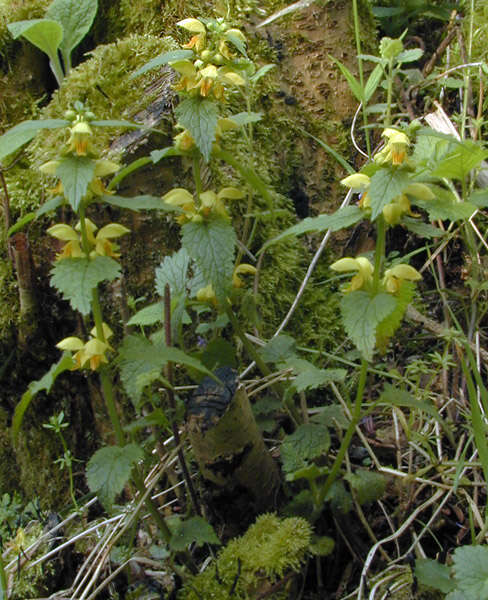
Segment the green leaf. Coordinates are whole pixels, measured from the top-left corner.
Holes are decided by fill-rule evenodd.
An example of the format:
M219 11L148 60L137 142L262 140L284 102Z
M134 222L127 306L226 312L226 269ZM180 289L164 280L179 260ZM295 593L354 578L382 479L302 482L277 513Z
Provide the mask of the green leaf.
M169 284L172 297L182 295L186 293L187 275L190 258L185 248L181 248L180 250L171 256L166 256L161 263L155 270L155 287L158 294L164 298L166 284Z
M71 124L69 121L60 119L49 119L47 120L28 120L21 123L6 131L0 138L0 161L9 155L15 152L25 144L32 140L39 131L43 129L55 129L67 126Z
M471 140L465 140L462 142L458 142L452 151L439 162L431 174L434 176L462 180L469 175L470 171L480 165L481 161L488 157L488 152L475 142Z
M24 226L34 220L37 216L35 212L30 212L25 215L9 228L7 232L7 237L11 236L18 231L24 228Z
M467 202L458 202L452 192L438 186L432 186L432 190L436 195L435 199L427 200L414 199L415 205L425 210L428 214L430 220L448 220L453 221L469 219L476 210L476 206Z
M72 207L73 211L77 212L82 199L86 195L89 185L94 177L95 165L95 161L89 157L79 156L66 156L60 160L55 174L61 179L65 196Z
M282 334L272 338L265 346L258 351L263 360L268 363L277 363L284 362L296 353L296 342L294 338L286 334Z
M459 590L465 593L467 600L488 600L488 546L465 546L456 548L453 557L453 562L454 576Z
M305 233L314 232L320 232L326 230L333 232L350 226L364 219L365 213L357 206L347 206L337 210L336 213L320 215L316 217L309 217L297 224L283 231L280 235L265 243L260 252L264 251L269 246L291 236L297 236Z
M200 96L196 97L186 98L175 108L175 115L180 125L188 129L196 144L206 161L208 162L211 154L213 142L215 141L217 122L219 114L217 105L212 101L208 99L203 99Z
M142 429L145 429L149 427L156 426L164 429L169 428L170 424L166 416L161 408L157 408L148 414L143 417L138 418L125 425L123 429L128 433L134 433Z
M368 190L368 196L371 201L372 214L371 217L374 221L385 206L391 202L394 198L398 196L407 188L411 181L409 175L403 170L396 168L381 168L372 176L370 186Z
M55 287L71 305L74 310L78 310L83 315L89 315L91 308L92 290L104 280L111 281L120 276L120 264L111 258L106 256L98 256L93 259L85 258L65 258L56 262L51 272L51 285Z
M299 426L294 433L286 436L281 446L281 459L283 466L283 470L287 473L296 471L306 465L308 461L318 457L326 453L330 446L330 436L327 428L319 424L310 423Z
M416 559L415 566L415 575L421 585L436 589L446 594L454 590L455 584L450 575L450 568L447 566L434 560L425 558Z
M422 49L418 48L408 49L401 52L394 58L399 63L413 62L418 60L422 57L423 53Z
M404 216L401 223L403 225L410 231L414 233L419 237L429 239L443 237L447 233L443 230L428 223L423 222L411 217Z
M108 446L100 449L93 455L88 463L86 471L86 476L89 489L97 494L99 499L104 506L108 508L112 505L116 495L120 493L129 479L134 464L142 459L144 455L142 450L137 444L131 443L122 447L114 446Z
M235 47L243 56L247 58L246 47L245 42L240 38L232 33L226 32L225 35L225 39L235 46Z
M171 549L176 552L183 552L190 544L195 543L198 547L207 544L221 545L221 543L216 534L212 526L203 518L198 516L194 516L182 521L180 520L173 529L170 544Z
M400 288L395 297L396 305L393 311L383 320L378 325L376 331L376 345L379 351L383 353L386 352L386 348L389 341L402 322L404 316L407 308L413 298L415 290L415 283L408 281L403 281Z
M25 37L28 41L47 54L52 61L57 57L57 52L63 38L63 31L62 27L57 21L48 19L34 19L21 21L8 24L7 27L14 39L16 39L21 36Z
M319 412L312 417L312 421L330 427L334 427L338 426L343 429L347 429L349 422L345 416L342 407L338 404L331 404L326 406L321 407Z
M128 209L137 212L141 210L159 210L167 212L183 212L178 207L167 204L160 198L148 195L144 195L132 197L125 197L114 195L103 195L101 200L110 205Z
M291 366L297 375L292 385L295 390L299 393L311 389L315 389L332 381L336 382L344 380L347 373L345 369L320 369L308 361L302 359L292 358L285 362L287 368Z
M36 394L43 390L49 393L53 384L58 376L65 371L70 369L75 365L70 352L64 352L58 362L52 365L48 372L39 380L30 383L28 388L15 408L12 424L12 432L15 440L17 438L25 412Z
M419 400L413 397L408 391L395 387L387 382L378 400L378 404L383 404L387 406L395 406L406 407L425 412L427 414L440 424L450 441L454 444L454 440L451 429L449 427L440 416L438 411L435 406L430 403Z
M229 119L235 122L238 126L242 127L241 126L260 121L262 118L262 113L250 112L242 112L230 116Z
M349 70L347 67L338 60L331 56L329 56L333 61L339 68L341 72L347 81L352 92L355 96L359 102L363 102L365 99L364 95L364 91L360 83Z
M62 196L55 196L46 202L35 211L35 217L37 218L54 210L61 206L65 203L65 198Z
M230 286L234 267L234 252L236 241L236 234L231 224L222 219L217 219L198 223L191 222L182 225L182 245L200 269L206 284L212 284L218 301L225 300Z
M388 294L382 293L372 297L367 293L363 291L353 291L343 296L341 303L341 311L344 325L346 332L366 360L372 360L376 337L376 329L378 325L382 321L392 313L396 306L396 301L394 297Z
M249 78L250 83L255 83L265 75L272 69L276 67L276 65L274 64L266 64L256 71L256 73Z
M474 205L478 208L488 208L488 189L481 189L473 192L469 197L469 203Z
M45 14L46 18L54 20L61 24L64 35L59 47L64 57L68 57L73 49L78 45L88 32L94 20L98 8L98 4L97 0L53 0Z
M344 514L346 514L352 510L353 504L351 495L345 488L343 481L337 479L330 488L326 496L325 500L330 502L331 506L334 511L339 511Z
M164 52L149 61L144 65L133 73L129 78L132 79L139 76L152 69L168 64L168 63L191 58L194 56L194 51L187 49L180 49L171 51Z
M370 99L376 90L384 74L383 68L381 64L377 64L369 76L365 88L364 92L365 102L367 103Z
M126 337L120 350L120 376L124 388L136 407L141 399L143 389L148 385L159 378L163 367L169 361L181 364L213 377L212 373L199 361L176 348L165 346L160 343L155 343L142 336L131 335Z
M380 499L384 494L386 487L386 479L384 475L363 469L358 469L353 473L347 474L344 477L355 491L360 505Z
M131 317L127 323L128 326L135 326L133 325L143 326L152 325L156 323L161 323L163 319L164 304L162 302L158 302L150 305L140 310Z
M150 154L152 162L155 164L164 158L168 157L177 156L181 156L185 154L185 152L178 149L172 146L159 150L153 150Z

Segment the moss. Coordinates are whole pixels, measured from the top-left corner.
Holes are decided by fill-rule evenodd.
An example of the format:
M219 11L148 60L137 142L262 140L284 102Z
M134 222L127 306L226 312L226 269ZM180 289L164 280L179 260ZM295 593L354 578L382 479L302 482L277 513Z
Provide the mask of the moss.
M262 514L242 537L231 540L219 554L215 565L209 567L202 573L190 580L183 589L179 597L185 600L198 600L202 598L206 600L227 600L230 595L238 600L263 595L265 591L271 592L270 586L277 583L284 577L290 574L299 572L306 555L311 539L311 527L305 519L298 517L282 519L273 514ZM265 594L271 600L283 599L289 597L289 591L284 584L277 592Z
M0 471L0 496L6 493L12 493L18 489L19 483L17 470L12 468L5 468L6 465L14 465L15 459L11 443L10 433L8 427L8 414L0 407L0 462L4 467Z

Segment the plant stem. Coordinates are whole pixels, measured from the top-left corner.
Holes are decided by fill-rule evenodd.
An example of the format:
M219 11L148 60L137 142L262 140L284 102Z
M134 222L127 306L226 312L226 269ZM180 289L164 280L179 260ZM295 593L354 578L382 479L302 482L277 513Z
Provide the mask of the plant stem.
M71 454L67 446L66 442L62 433L61 429L59 429L58 432L63 448L65 459L65 463L67 467L68 471L69 478L70 492L71 497L76 510L78 510L78 505L75 496L74 491L74 487L73 474L71 460ZM68 457L69 462L66 461L66 457Z
M171 422L178 458L184 479L193 504L196 515L202 515L200 503L189 472L183 451L180 444L180 436L178 426L175 419L176 409L176 403L173 388L173 365L171 361L168 361L165 371L166 378L171 386L167 390L170 406L173 413ZM170 287L167 282L164 291L164 320L165 340L166 346L170 347L172 345L171 332L171 308Z
M363 65L361 55L361 45L360 30L361 30L357 0L353 0L352 4L353 8L354 29L355 37L356 49L358 57L358 69L361 89L364 90L364 80ZM362 108L363 122L368 157L371 157L371 146L370 142L369 131L367 127L368 123L366 109L367 108L363 102Z
M375 254L375 259L373 279L373 287L374 293L377 293L379 288L380 279L383 267L385 253L386 235L386 226L382 213L376 218L377 234Z
M390 127L391 123L391 109L393 90L393 64L394 58L390 58L388 66L387 87L387 106L384 127Z
M360 374L356 395L350 422L340 446L339 450L330 472L318 497L316 511L320 511L323 503L332 485L336 480L349 447L352 438L356 428L360 420L362 404L367 377L369 362L362 358Z

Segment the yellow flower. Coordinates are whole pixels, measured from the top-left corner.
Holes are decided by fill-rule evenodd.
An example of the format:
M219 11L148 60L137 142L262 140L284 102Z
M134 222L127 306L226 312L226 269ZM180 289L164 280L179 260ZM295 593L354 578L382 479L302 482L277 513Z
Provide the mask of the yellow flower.
M79 156L86 156L90 148L90 141L93 134L92 129L86 121L78 120L70 129L71 134L68 143L70 152L73 152Z
M408 136L402 132L391 128L388 128L383 131L382 135L387 139L387 141L383 149L374 156L374 161L378 164L385 164L389 162L393 165L400 165L405 161L407 154L407 150L410 143Z
M116 258L120 257L120 253L115 252L115 245L110 240L114 238L117 238L130 232L129 229L120 224L114 223L110 223L99 230L95 237L95 254L103 256L110 256Z
M250 264L242 263L235 268L233 274L232 281L233 287L237 288L241 288L245 285L243 280L239 276L239 274L256 274L256 268Z
M354 258L346 257L337 261L330 266L331 269L340 273L352 271L358 271L357 275L354 275L349 284L342 291L345 293L362 289L368 289L373 281L373 274L374 270L373 266L367 258L363 257Z
M341 184L347 186L355 192L363 192L369 188L371 182L370 177L364 174L360 173L355 173L345 178L340 181Z
M382 282L387 292L394 294L398 292L403 281L416 281L422 278L421 274L414 268L406 264L398 264L391 268L386 270Z
M204 287L199 289L196 294L196 297L198 301L205 303L216 305L217 301L214 289L212 285L208 283L208 285Z
M104 340L100 339L96 336L96 328L93 328L90 333L92 337L87 343L77 337L69 337L62 340L55 346L64 351L68 351L75 352L73 359L75 362L74 370L83 368L88 361L91 370L96 370L101 363L108 363L105 353L107 350L112 349L107 340L114 334L107 324L103 322L102 327Z

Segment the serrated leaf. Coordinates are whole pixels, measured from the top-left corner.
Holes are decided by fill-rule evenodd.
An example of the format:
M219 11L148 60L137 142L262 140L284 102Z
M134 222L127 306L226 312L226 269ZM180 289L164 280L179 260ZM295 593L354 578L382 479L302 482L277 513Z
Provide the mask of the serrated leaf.
M415 205L425 210L428 214L430 220L448 220L453 221L469 219L476 210L478 208L468 202L457 202L453 194L449 191L437 186L431 186L436 195L435 199L429 200L425 200L415 199Z
M370 197L372 213L371 217L373 221L382 211L382 209L405 190L411 182L409 175L404 171L397 168L380 168L371 178L371 182L368 191L368 197Z
M165 212L182 212L179 208L166 203L160 198L148 195L144 195L132 197L125 197L114 195L103 195L101 200L110 205L128 209L138 212L141 210L161 210Z
M212 373L198 360L188 355L177 348L165 346L161 343L157 343L144 337L135 335L130 335L125 338L120 351L120 376L124 388L136 407L141 399L143 389L152 382L159 378L163 367L169 361L181 364L213 377Z
M426 558L420 558L415 561L415 575L421 585L436 589L446 594L454 590L455 584L450 575L450 568L444 564L434 560Z
M99 449L91 458L87 465L86 476L89 489L97 494L99 499L107 509L112 505L116 495L120 493L129 479L133 467L135 463L142 459L144 455L142 450L137 444L131 443L122 447L114 446L109 446Z
M327 494L325 500L330 502L331 506L334 511L339 511L346 514L352 510L353 503L351 495L345 488L343 481L337 479L332 485Z
M344 414L342 407L338 404L332 404L320 408L320 412L312 416L312 421L319 423L328 427L336 427L337 425L344 430L348 427L349 423Z
M143 417L132 420L129 424L125 425L123 429L128 433L133 433L138 431L141 429L145 429L149 427L155 426L163 428L168 428L170 424L165 414L161 408L157 408Z
M294 433L286 436L281 446L281 459L283 466L283 470L287 473L295 471L305 466L307 462L326 453L330 446L330 436L327 428L318 424L311 423L298 426Z
M166 284L169 284L172 297L184 294L186 290L188 266L189 268L190 258L186 249L182 248L171 256L166 256L161 263L155 270L155 287L158 294L164 298Z
M63 31L62 27L57 21L48 19L35 19L20 21L8 24L7 27L14 39L16 39L21 36L25 37L31 43L44 52L52 59L57 56L57 51L63 39Z
M479 208L488 208L488 189L481 189L473 192L469 197L469 203Z
M190 544L195 543L198 547L207 544L220 545L221 543L212 527L203 517L195 516L183 521L180 520L172 530L172 536L170 542L170 547L176 552L184 551Z
M28 388L15 408L12 424L12 431L14 439L16 439L22 423L23 417L34 396L41 391L45 391L49 393L53 384L58 376L65 371L70 369L75 365L70 353L65 352L61 357L57 363L53 364L47 373L40 379L30 383Z
M382 293L372 297L367 293L363 291L353 291L343 296L341 303L341 311L344 325L346 332L366 360L372 360L373 352L375 346L376 336L376 331L378 324L391 314L396 307L396 301L394 297L388 294Z
M0 138L0 161L6 157L19 149L25 144L32 140L39 131L43 129L55 129L67 126L71 124L69 121L60 119L49 119L47 120L28 120L21 123L6 131Z
M132 79L141 75L148 71L166 64L177 61L192 58L194 55L193 51L188 49L180 49L164 52L149 61L133 73L129 78Z
M164 304L162 302L158 302L150 305L140 310L131 317L127 323L128 326L145 326L152 325L156 323L161 323L163 319Z
M415 290L415 283L408 281L403 281L400 288L395 297L396 305L393 311L383 320L378 325L376 331L376 343L377 347L382 353L386 351L386 347L393 335L400 325L405 314L408 304L412 301Z
M423 55L423 51L419 48L410 49L404 50L398 54L395 58L398 63L403 63L416 61L420 59Z
M316 217L309 217L297 224L283 231L280 235L265 243L260 252L272 245L288 237L295 236L311 232L319 232L329 230L333 232L350 226L364 219L364 212L357 206L346 206L329 215L329 214L320 215Z
M453 563L454 577L457 584L457 588L466 594L466 600L488 600L488 546L478 546L465 546L456 548L453 557Z
M258 351L261 357L265 362L276 363L284 362L296 353L296 340L292 337L285 334L281 334L272 338L265 346Z
M208 162L211 154L213 142L215 141L217 122L219 114L217 105L211 100L199 97L185 98L175 109L175 115L179 123L189 131L205 160Z
M225 33L225 39L231 43L243 56L247 58L246 46L244 40L229 31Z
M434 176L462 180L469 175L470 171L480 165L481 161L488 157L488 152L475 142L471 140L464 140L463 142L459 142L455 145L453 150L438 163L432 174Z
M294 389L299 393L311 389L315 389L332 381L336 382L343 381L347 373L345 369L320 369L308 361L301 359L292 359L286 360L286 367L291 366L297 375L292 384Z
M442 237L445 235L445 231L428 223L423 222L411 217L403 217L401 224L405 226L408 230L423 238L429 239Z
M242 112L230 116L229 119L233 121L239 126L241 126L260 121L262 118L262 113L250 112Z
M59 47L64 56L69 55L74 48L78 45L88 32L94 20L98 8L98 4L97 0L57 0L53 0L45 14L46 18L54 20L61 24L63 31L63 37Z
M386 487L386 479L384 475L363 469L357 469L354 473L350 473L344 476L356 493L358 501L362 505L380 499L384 494Z
M71 206L73 211L77 212L82 199L86 195L89 185L94 177L95 165L95 161L89 157L79 156L66 156L60 160L56 172L56 176L60 178L63 186L64 194Z
M268 64L263 66L256 71L256 73L249 78L250 82L255 83L265 75L272 69L277 66L274 64Z
M92 290L100 283L105 280L112 281L120 276L120 264L111 258L106 256L98 256L93 259L85 258L65 258L56 262L51 272L51 285L60 291L64 298L70 302L72 308L79 311L83 315L89 315L91 308Z
M212 284L217 298L221 302L227 295L230 286L234 265L234 252L236 241L236 234L231 224L222 219L218 219L199 223L190 222L182 225L182 245L200 269L206 284Z

